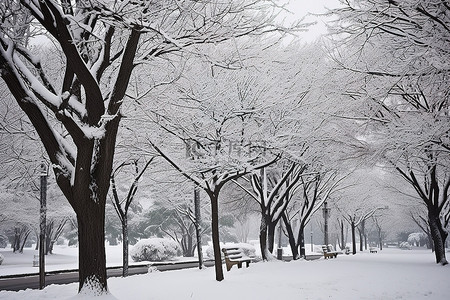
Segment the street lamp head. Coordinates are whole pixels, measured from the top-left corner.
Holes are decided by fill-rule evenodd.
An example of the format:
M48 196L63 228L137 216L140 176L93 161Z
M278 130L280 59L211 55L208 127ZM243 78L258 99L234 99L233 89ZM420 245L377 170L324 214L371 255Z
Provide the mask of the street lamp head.
M48 169L47 165L45 161L42 161L40 164L39 168L40 174L40 176L47 176L48 174Z

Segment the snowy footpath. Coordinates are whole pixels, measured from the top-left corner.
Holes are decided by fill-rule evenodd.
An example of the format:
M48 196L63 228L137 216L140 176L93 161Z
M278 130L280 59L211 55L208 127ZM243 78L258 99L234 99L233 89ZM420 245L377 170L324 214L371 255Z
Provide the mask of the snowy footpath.
M156 272L124 278L112 278L108 280L109 294L99 299L165 300L170 299L224 299L228 300L265 299L341 299L345 300L354 299L423 299L438 300L450 299L450 266L440 266L433 262L434 256L429 250L402 250L389 248L375 254L361 253L354 255L339 255L337 259L306 261L252 263L249 268L237 269L235 265L229 273L224 268L225 280L219 283L214 280L214 268L208 268L203 270L193 269L163 272ZM42 290L28 290L16 292L0 291L0 299L76 299L94 299L91 295L77 295L78 283L63 285L51 285Z

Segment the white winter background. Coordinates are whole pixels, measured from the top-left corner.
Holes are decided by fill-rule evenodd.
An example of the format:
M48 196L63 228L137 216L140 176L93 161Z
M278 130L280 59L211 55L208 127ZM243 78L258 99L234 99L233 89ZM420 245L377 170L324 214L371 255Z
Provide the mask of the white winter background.
M387 248L375 254L366 252L355 255L339 255L336 259L307 261L303 260L289 262L271 261L251 264L249 268L238 269L234 266L231 271L225 273L225 280L221 282L215 281L214 268L195 269L161 272L150 272L144 275L136 275L125 278L108 278L109 294L99 298L106 299L228 299L371 299L450 299L450 269L434 263L434 256L430 250L421 249L405 250L394 248ZM78 294L78 283L63 285L50 285L41 291L29 289L17 292L2 291L2 280L0 280L0 299L99 299L90 295ZM27 247L22 254L13 254L10 248L0 249L6 260L0 266L0 276L13 274L36 273L38 268L32 266L33 255L38 252ZM46 271L76 269L78 248L56 245L53 254L46 257ZM333 7L338 0L318 0L314 1L296 0L288 7L297 13L286 18L304 17L307 13L322 13L324 6ZM107 266L120 266L122 261L122 247L118 246L107 246ZM317 25L313 26L310 31L301 35L305 41L311 41L326 30L322 19L317 19ZM310 15L305 21L313 21Z
M153 272L143 275L135 275L124 278L108 278L109 293L99 299L162 300L167 299L245 299L386 299L425 299L442 300L450 298L450 269L434 263L431 251L418 248L411 250L401 250L397 248L386 248L375 254L366 252L355 255L338 255L337 259L283 262L277 261L252 263L249 268L238 269L234 265L230 272L225 272L225 280L221 282L215 281L214 268L181 270L177 271ZM0 299L10 300L21 299L98 299L91 295L77 294L78 283L63 285L48 285L42 291L29 289L17 292L7 291L0 291ZM33 254L38 252L27 247L24 254L14 254L8 249L0 250L5 256L5 262L0 267L0 275L35 272L37 268L32 267ZM54 254L47 257L47 270L77 268L77 248L61 246L55 246ZM120 266L122 258L120 246L106 246L108 266Z

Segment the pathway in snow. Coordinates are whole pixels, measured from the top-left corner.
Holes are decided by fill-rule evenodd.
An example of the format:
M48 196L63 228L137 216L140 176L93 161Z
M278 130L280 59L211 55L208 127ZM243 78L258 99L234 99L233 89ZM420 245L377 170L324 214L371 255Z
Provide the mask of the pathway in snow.
M362 253L355 255L339 255L337 259L309 261L254 263L248 268L238 269L234 267L230 272L225 272L225 280L221 282L214 281L214 269L199 270L195 269L137 275L126 278L113 278L108 280L110 295L101 299L165 299L227 299L259 299L345 299L427 299L438 300L450 299L450 267L433 264L434 255L426 250L403 251L398 249L386 249L376 254ZM60 285L51 285L40 291L0 292L0 299L65 299L73 297L77 292L78 284ZM91 295L77 296L73 299L92 299Z

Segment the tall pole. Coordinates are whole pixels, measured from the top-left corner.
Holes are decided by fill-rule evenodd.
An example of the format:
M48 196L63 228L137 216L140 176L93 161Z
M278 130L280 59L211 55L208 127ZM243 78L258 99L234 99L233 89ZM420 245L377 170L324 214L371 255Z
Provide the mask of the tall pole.
M279 229L278 240L277 257L278 260L282 260L283 258L283 251L281 243L282 243L282 224L283 223L279 222Z
M201 224L200 201L200 190L198 186L194 186L194 207L195 223L194 223L196 234L197 245L197 249L199 264L199 269L203 269L203 262L202 247L201 242L202 244L201 229ZM194 145L188 142L186 144L186 158L194 160L195 159L194 154L193 148L195 147Z
M196 232L197 246L199 265L199 269L203 269L203 263L201 235L201 224L200 203L200 192L199 187L196 186L194 189L194 200L195 212L194 210L195 216L195 228Z
M39 250L39 289L43 289L45 286L45 241L46 219L46 203L47 181L47 166L45 162L40 163L40 227Z
M328 224L329 210L327 206L327 200L326 202L325 200L323 209L324 223L324 245L328 247L329 242L328 237Z

